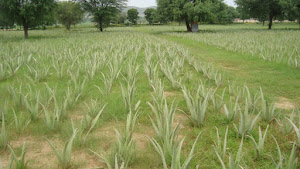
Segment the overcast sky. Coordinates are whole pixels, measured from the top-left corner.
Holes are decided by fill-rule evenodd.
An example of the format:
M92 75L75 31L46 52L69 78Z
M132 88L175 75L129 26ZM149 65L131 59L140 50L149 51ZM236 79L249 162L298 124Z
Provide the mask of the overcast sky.
M128 5L131 6L143 7L156 6L156 0L128 0ZM234 6L234 0L225 0L226 3L232 6Z

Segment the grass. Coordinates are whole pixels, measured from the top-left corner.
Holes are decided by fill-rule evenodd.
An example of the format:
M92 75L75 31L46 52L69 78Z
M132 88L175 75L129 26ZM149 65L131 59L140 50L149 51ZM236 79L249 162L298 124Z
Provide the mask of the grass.
M113 150L116 139L114 129L123 130L128 112L140 100L140 114L136 121L135 130L130 139L135 140L137 148L136 158L132 163L128 164L128 168L163 168L164 161L149 141L146 136L160 141L154 130L150 118L155 120L159 113L154 114L147 102L156 107L158 113L165 98L167 106L173 103L182 111L189 112L181 87L185 86L193 97L200 82L203 87L200 98L208 90L214 91L209 99L204 120L200 128L194 127L192 122L178 110L174 109L174 118L170 124L170 129L176 128L177 123L180 129L177 134L179 141L171 142L170 145L179 145L170 155L166 161L171 161L175 158L174 165L182 164L188 160L190 168L222 168L221 159L224 165L245 166L252 168L272 168L276 166L269 154L278 154L277 141L281 156L288 160L291 153L291 163L286 160L282 161L282 166L294 165L293 161L298 157L296 147L289 143L298 141L295 131L295 127L281 115L288 117L292 110L282 110L278 122L285 120L289 133L283 137L279 126L275 121L270 122L263 149L266 156L257 159L251 138L238 138L233 124L239 124L240 113L237 109L234 116L224 112L223 107L225 102L228 111L234 110L236 102L243 113L249 102L249 109L254 110L253 117L258 117L256 124L252 128L251 135L254 140L259 140L259 125L264 132L268 124L259 116L260 102L259 94L261 86L264 93L265 100L279 102L282 96L297 107L300 102L300 75L299 70L283 63L267 62L255 55L237 53L189 39L178 37L168 33L180 31L183 27L170 26L166 27L139 27L109 28L103 34L92 28L80 28L67 32L62 29L54 29L43 31L38 30L30 32L31 37L27 40L23 40L23 32L19 31L0 32L0 61L8 63L15 69L8 70L9 76L0 79L0 106L8 104L1 125L5 125L3 136L8 135L3 141L15 149L20 149L20 140L26 140L26 155L30 155L27 160L27 168L33 168L42 167L55 168L57 163L53 150L43 138L48 138L50 142L60 147L71 138L76 126L80 126L84 119L91 122L91 118L97 119L92 122L92 128L83 146L76 146L74 141L74 150L65 162L75 168L87 168L106 167L90 150L109 153ZM261 28L257 26L243 25L217 26L203 26L206 32L217 33L229 29L252 32ZM44 65L50 70L45 69L46 75L31 74L30 68L38 69ZM1 153L3 165L9 161L9 149L4 149ZM26 125L26 129L17 133L16 125L13 121L18 118L19 125ZM123 161L118 154L113 154L111 158L121 166ZM135 82L135 92L125 94L125 90ZM59 116L59 108L64 116L56 124L55 110ZM222 145L219 151L220 161L212 145ZM161 71L161 66L169 67L173 72ZM298 115L294 116L293 122L298 129ZM192 63L198 63L203 69L196 70ZM103 106L106 105L100 117L95 118ZM225 132L226 133L226 153L223 144ZM201 140L195 143L196 138L201 131ZM27 126L27 117L33 115L31 121ZM197 152L194 156L189 154L191 149ZM32 107L36 111L32 114L28 109ZM248 85L250 96L243 85ZM272 139L271 134L276 138L276 142ZM257 109L253 104L257 100L257 105ZM28 98L28 104L23 100ZM130 103L124 104L129 99ZM124 92L122 96L122 84ZM276 163L278 158L274 156ZM14 109L16 116L12 113ZM160 146L156 145L158 151ZM31 159L32 155L36 160Z

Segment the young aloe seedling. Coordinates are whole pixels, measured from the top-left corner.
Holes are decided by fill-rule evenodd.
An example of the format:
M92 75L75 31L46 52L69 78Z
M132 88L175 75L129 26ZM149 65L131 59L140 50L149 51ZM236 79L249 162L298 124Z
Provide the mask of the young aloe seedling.
M46 139L49 144L53 150L57 158L59 167L63 168L61 169L66 169L71 167L71 157L73 141L77 133L77 131L76 129L73 133L73 134L70 139L66 142L63 148L64 149L60 151L56 149L52 143L47 139Z
M259 139L257 143L253 136L249 135L245 136L249 138L250 138L253 144L256 151L256 159L260 158L263 155L264 151L264 145L267 134L267 133L269 126L270 125L268 125L265 131L264 135L262 135L261 127L259 127Z
M8 145L9 148L11 153L11 161L9 166L11 169L13 165L15 169L26 169L28 161L25 161L25 156L26 152L25 143L23 143L22 150L20 158L18 158L14 151L12 147Z

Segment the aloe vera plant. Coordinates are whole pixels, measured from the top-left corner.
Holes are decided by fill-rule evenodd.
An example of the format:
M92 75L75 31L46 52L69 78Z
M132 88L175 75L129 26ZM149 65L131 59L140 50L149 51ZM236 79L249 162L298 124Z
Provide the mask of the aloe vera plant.
M25 98L24 96L24 99L27 111L30 113L31 120L35 121L39 118L40 114L39 108L40 102L40 92L36 92L33 97L32 99L31 97L31 99L26 96Z
M157 82L156 80L152 86L151 84L152 90L153 88L153 93L151 93L152 100L154 105L158 110L162 110L163 109L164 101L164 86L162 82L160 81L162 80L157 80Z
M258 107L258 103L261 98L260 98L259 94L256 93L256 94L251 93L249 89L246 85L244 85L243 92L245 94L243 94L246 98L247 103L248 101L248 109L251 111L255 111Z
M276 118L276 121L278 125L279 126L282 133L282 134L287 135L293 131L293 127L289 121L290 120L287 120L290 119L292 121L293 121L295 117L295 112L297 111L293 110L292 114L289 117L290 118L287 118L287 116L285 115L283 115L283 118L279 120L280 119Z
M12 167L16 169L26 169L27 167L27 165L28 161L25 161L26 150L25 143L23 143L22 150L20 158L18 158L12 147L8 145L9 150L10 148L11 155L11 159L10 166L7 168L12 168Z
M248 103L247 99L246 98L245 105L245 110L240 112L239 128L234 123L234 127L237 132L237 133L239 137L243 137L246 134L251 132L257 121L260 114L260 112L255 118L252 112L249 116Z
M135 112L130 111L128 115L127 116L126 127L124 133L122 133L119 131L115 129L116 134L117 136L117 140L115 144L115 146L112 152L114 152L111 154L117 154L115 155L119 158L117 159L122 159L125 167L126 168L135 160L136 152L137 151L136 147L136 143L133 138L133 134L137 118L139 115L139 113L137 109Z
M125 164L122 160L121 162L119 158L118 160L118 156L117 153L114 157L114 161L115 161L114 165L111 164L111 161L108 155L104 153L101 155L91 150L89 150L93 153L98 157L103 160L101 161L104 162L106 165L108 169L125 169Z
M297 147L296 143L293 143L293 147L288 158L285 159L282 153L279 145L275 137L273 136L272 136L276 144L278 153L278 162L275 162L274 158L271 155L271 157L276 169L296 169L297 167L298 162L297 153Z
M88 129L85 135L82 140L82 144L84 144L91 131L94 129L99 119L105 108L107 104L106 103L94 118L92 118L88 115L86 116L89 116L85 118L89 119L91 120L88 120L87 124L88 122L88 124L83 125L84 124L83 119L81 123L83 126L81 129L82 130Z
M38 67L32 67L28 65L27 64L28 71L29 69L30 79L31 79L36 82L39 82L43 80L48 76L50 67L48 66L42 65L44 66Z
M158 67L158 63L154 64L156 63L152 62L150 63L144 63L144 72L146 73L148 80L151 86L154 82L155 82L155 80L158 75L157 69Z
M220 95L216 94L216 93L218 89L217 87L212 93L211 91L210 98L210 99L212 103L215 110L215 111L219 112L221 108L224 103L224 98L226 90L226 89L225 87L222 93L222 95Z
M135 95L136 87L135 83L130 84L129 80L128 82L127 80L127 86L125 87L120 83L121 88L122 96L126 109L128 112L132 111L134 104L134 99Z
M261 88L260 87L261 97L261 108L262 106L261 116L264 121L269 123L270 122L276 118L276 116L280 113L276 110L276 106L274 102L271 104L266 100L265 100L263 92Z
M190 116L189 117L194 125L198 127L202 127L204 124L205 117L207 110L209 101L210 93L209 91L206 96L203 98L201 97L200 92L200 86L198 89L195 95L193 97L190 93L186 88L185 85L182 90L186 101L187 107L189 111Z
M9 86L8 89L8 91L12 98L14 106L17 108L19 108L23 106L24 104L25 106L25 97L23 93L22 94L22 90L23 84L21 83L19 87L20 88L15 89L13 86Z
M221 139L220 137L218 128L216 126L217 136L217 142L214 141L214 148L217 153L220 157L222 159L224 159L226 153L227 147L227 142L228 130L228 126L226 129L223 141L223 144Z
M218 151L216 149L215 152L221 164L222 168L223 169L237 169L238 167L240 168L244 168L240 166L241 160L242 162L243 154L242 150L243 148L243 138L242 138L238 151L235 158L233 156L231 151L229 154L229 160L228 167L226 167L224 160L225 159L220 156Z
M268 125L264 133L264 135L262 135L261 127L259 127L259 138L257 142L252 135L247 135L246 137L250 138L250 139L252 142L255 149L256 155L256 159L260 158L263 154L264 152L264 146L267 134L268 129L269 127L269 125Z
M3 63L0 63L0 81L8 79L11 75L7 65Z
M135 105L135 109L134 109L128 113L126 123L125 129L121 132L120 131L115 129L115 132L117 136L117 140L110 154L105 153L104 151L102 155L100 155L93 151L92 152L102 159L106 164L108 168L112 168L112 167L115 163L115 167L122 165L125 169L126 168L135 160L136 152L136 143L133 138L133 134L135 127L136 122L139 115L139 109L140 101ZM120 159L123 161L118 161L118 159Z
M218 87L223 83L224 79L223 75L221 73L217 72L215 72L214 75L214 81L217 87Z
M61 79L63 76L65 72L64 66L65 68L65 62L60 62L60 60L57 60L53 59L52 62L52 66L56 72L57 77Z
M6 149L7 146L9 142L8 133L8 132L5 125L5 118L3 110L2 112L2 123L1 127L0 142L0 150L2 150Z
M44 121L46 126L49 130L53 130L56 129L60 121L59 122L60 118L58 113L57 115L57 111L53 112L54 113L49 112L45 106L43 105L42 104L44 115Z
M296 149L297 145L295 144L293 144L293 148L292 149L288 160L285 166L286 169L297 169L298 160L297 155L297 147Z
M227 121L230 122L234 121L236 117L239 113L241 110L239 102L239 98L236 98L235 102L233 103L232 99L230 99L229 107L228 108L226 104L223 105L223 110Z
M66 105L66 109L72 109L78 101L82 93L80 92L81 93L77 93L75 92L77 91L72 88L68 87L66 93L65 97L64 98L64 102L65 102L64 104Z
M20 112L19 114L21 115L17 116L15 111L13 108L14 120L16 131L19 134L23 133L26 128L27 128L31 121L31 119L29 118L24 117L23 113Z
M71 161L71 155L72 151L73 141L77 133L77 130L75 130L72 135L70 139L66 142L62 150L61 151L57 150L51 142L47 139L46 139L49 144L53 150L57 158L59 167L63 168L64 169L70 168L72 166Z
M88 111L87 110L87 114L88 114L93 117L94 117L98 114L101 109L101 105L97 99L93 100L95 99L91 99L90 104L84 103L85 104Z
M283 164L284 158L281 152L280 146L279 146L277 141L275 137L272 135L273 138L275 142L277 147L278 155L279 160L277 164L277 161L276 163L272 156L271 157L273 161L274 165L275 163L276 169L283 169Z
M174 116L177 108L174 104L174 100L170 106L168 106L166 99L164 99L164 103L162 108L159 108L149 103L148 104L151 108L155 116L155 120L154 120L150 118L153 127L162 145L163 150L166 157L169 158L172 154L173 145L178 133L179 125L181 124L177 124L176 127L172 127L172 125L174 121Z
M195 155L194 153L196 145L202 133L203 132L200 132L195 140L193 145L187 158L182 162L181 152L183 143L184 141L184 137L180 142L176 141L175 142L172 147L172 151L171 158L170 167L168 167L169 165L167 159L169 157L166 157L163 149L159 143L153 138L148 138L151 142L156 151L159 155L162 161L164 169L188 169L190 165L190 164L193 159Z
M95 86L102 94L107 95L109 94L112 88L114 80L114 79L115 78L110 75L105 75L105 74L101 72L102 76L101 80L104 84L104 89L102 89L98 86Z
M287 119L293 127L297 137L297 141L296 144L299 148L300 146L300 112L297 114L299 114L298 117L299 115L298 119L299 123L298 121L298 127L292 120L288 119Z
M177 67L173 72L167 63L164 63L164 65L161 64L160 66L162 71L167 78L170 83L171 84L173 88L177 89L181 87L181 83L183 79L183 78L179 76Z

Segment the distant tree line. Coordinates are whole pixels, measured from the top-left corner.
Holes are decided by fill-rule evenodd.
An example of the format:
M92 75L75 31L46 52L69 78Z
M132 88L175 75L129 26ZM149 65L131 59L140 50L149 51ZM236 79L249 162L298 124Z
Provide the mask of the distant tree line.
M70 30L71 26L80 23L86 14L92 17L92 21L95 22L99 30L102 31L104 27L111 23L123 23L127 20L136 25L139 18L137 9L131 9L124 13L122 11L126 5L127 0L75 0L69 1L47 0L0 0L0 27L5 28L13 28L16 24L23 28L25 38L28 38L28 29L42 26L44 28L49 25L60 23L65 26L67 30ZM236 18L247 19L251 17L256 18L263 22L268 21L270 30L274 19L284 20L287 19L293 21L297 19L300 26L300 0L235 0L237 8L226 5L223 0L157 0L157 9L148 8L144 13L146 19L150 24L174 22L184 22L188 31L192 31L192 23L225 24L230 23Z
M259 19L259 20L263 22L267 21L269 22L268 26L268 30L272 28L273 21L274 19L295 21L297 19L299 23L299 27L300 25L300 0L235 0L236 4L237 4L239 9L244 15L244 16L248 16Z
M127 0L72 0L68 1L48 0L0 0L0 27L8 29L13 28L17 25L21 26L23 29L25 38L28 38L28 29L34 28L42 26L44 28L49 25L53 25L57 23L60 23L65 26L67 30L70 30L71 26L80 23L84 17L85 13L86 13L92 16L92 21L96 23L100 31L103 31L103 28L116 18L121 12L124 7L125 7Z

